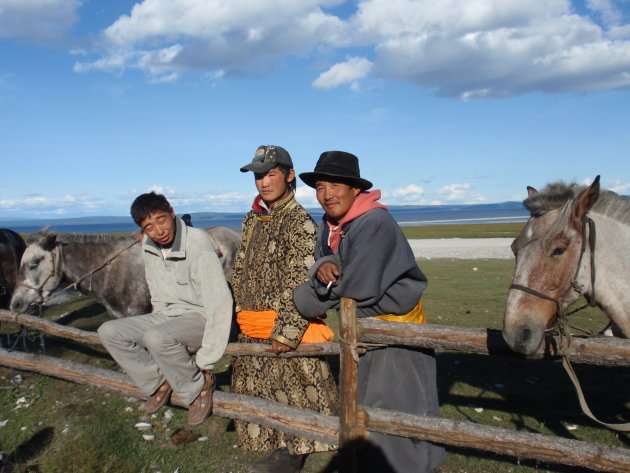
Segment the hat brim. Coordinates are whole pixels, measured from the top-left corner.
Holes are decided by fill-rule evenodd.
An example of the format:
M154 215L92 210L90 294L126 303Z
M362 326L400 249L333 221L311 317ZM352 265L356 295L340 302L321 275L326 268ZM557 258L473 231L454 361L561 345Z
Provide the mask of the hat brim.
M359 177L351 177L333 174L314 172L299 173L300 179L307 185L315 189L317 181L328 181L345 183L349 185L359 187L363 192L369 189L374 185L369 181Z
M279 165L277 163L263 162L252 162L240 168L240 172L246 172L251 171L255 173L264 173Z

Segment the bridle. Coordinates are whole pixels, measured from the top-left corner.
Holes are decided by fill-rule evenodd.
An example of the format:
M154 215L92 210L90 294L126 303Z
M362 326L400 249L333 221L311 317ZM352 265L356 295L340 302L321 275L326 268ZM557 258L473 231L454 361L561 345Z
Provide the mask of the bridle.
M595 223L590 217L586 216L582 220L582 241L580 253L577 266L573 277L570 281L569 286L559 297L553 297L531 288L520 284L513 283L509 286L509 290L514 289L533 295L542 299L554 302L557 306L557 326L561 336L566 336L566 317L575 313L587 307L595 307L597 303L595 295L595 279L596 275L595 266L595 256L596 234ZM585 289L578 284L578 278L584 254L586 250L587 232L588 227L588 238L590 254L591 290L591 295L588 303L583 306L568 313L565 312L565 308L563 303L563 299L571 289L583 296Z
M596 235L595 222L589 217L585 215L582 221L582 243L576 271L567 288L560 297L553 297L523 285L512 283L509 288L518 290L556 303L557 311L556 327L546 330L558 329L560 340L558 347L558 353L562 358L562 364L574 386L582 409L585 415L599 424L616 431L630 432L630 423L611 424L600 421L591 411L587 404L578 379L570 363L568 348L571 344L571 334L568 328L568 316L588 307L595 307L597 303L595 295L595 257ZM587 228L590 254L591 288L591 295L588 303L566 314L563 299L571 289L583 296L585 289L578 284L578 277L584 254L586 250Z
M43 294L46 292L51 292L44 289L49 280L56 277L57 275L61 276L60 267L62 256L62 248L61 244L57 244L50 253L51 256L52 270L39 286L34 286L22 281L17 281L15 286L22 286L34 291L37 293L38 298L29 304L29 306L37 306L41 307L48 300L49 296Z

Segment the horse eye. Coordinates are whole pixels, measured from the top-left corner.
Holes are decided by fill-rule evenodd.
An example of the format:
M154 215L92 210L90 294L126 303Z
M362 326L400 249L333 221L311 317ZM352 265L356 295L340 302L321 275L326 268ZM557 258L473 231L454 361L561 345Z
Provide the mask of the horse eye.
M30 270L34 270L37 269L38 265L38 263L30 263L28 267L29 267Z
M554 249L552 253L552 257L559 256L561 256L566 250L567 249L562 247L558 247Z

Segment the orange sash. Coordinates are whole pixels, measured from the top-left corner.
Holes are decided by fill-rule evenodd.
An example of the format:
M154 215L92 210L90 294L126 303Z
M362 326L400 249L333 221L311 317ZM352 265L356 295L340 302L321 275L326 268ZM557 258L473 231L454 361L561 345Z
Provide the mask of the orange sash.
M417 323L426 323L426 315L424 311L423 306L422 300L420 300L416 306L412 310L406 314L400 315L389 314L377 316L375 317L382 320L398 322Z
M271 310L265 311L256 311L242 310L237 313L237 321L243 334L253 338L269 339L277 315L276 311ZM333 331L320 319L312 319L309 323L300 343L315 343L332 342L334 337Z

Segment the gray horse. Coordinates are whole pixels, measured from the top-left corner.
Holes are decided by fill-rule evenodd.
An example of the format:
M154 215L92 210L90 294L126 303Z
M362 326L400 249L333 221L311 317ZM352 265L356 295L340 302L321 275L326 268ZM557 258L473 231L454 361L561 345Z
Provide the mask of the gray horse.
M11 295L14 289L17 278L21 258L26 248L26 244L22 237L14 231L7 229L0 229L0 308L7 308L11 299Z
M24 253L19 271L17 286L11 301L11 310L17 312L27 312L31 306L46 301L53 292L63 284L76 284L76 288L84 294L88 295L104 306L110 315L117 318L147 313L151 311L150 296L144 273L140 246L134 236L117 236L101 234L76 234L41 231L33 234ZM205 230L211 238L224 269L226 278L230 283L233 262L241 242L240 232L224 227L212 227Z

